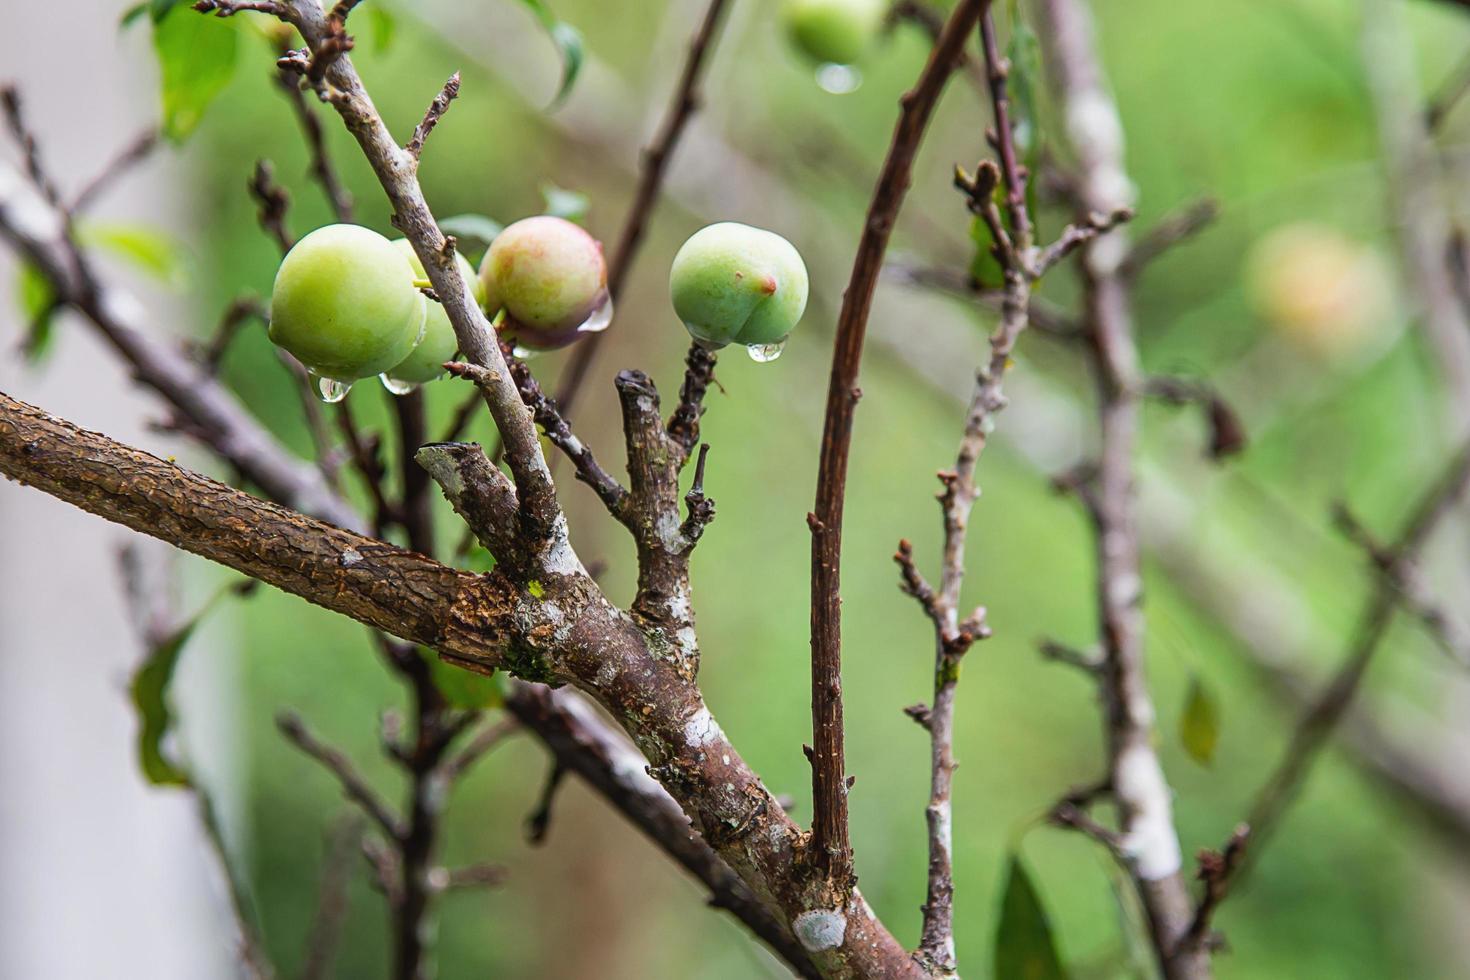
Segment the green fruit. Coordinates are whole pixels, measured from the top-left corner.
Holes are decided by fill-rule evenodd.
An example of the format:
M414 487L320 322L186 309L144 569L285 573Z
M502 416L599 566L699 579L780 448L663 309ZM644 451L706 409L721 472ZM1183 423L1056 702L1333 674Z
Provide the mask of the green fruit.
M676 253L670 275L671 297L675 311L693 337L706 347L719 348L731 343L760 347L783 343L805 311L809 288L808 274L799 252L784 238L771 232L738 223L726 222L708 226L695 233Z
M502 330L521 346L536 350L552 349L570 343L582 332L606 327L601 311L608 305L607 272L600 243L578 225L556 216L537 216L512 223L495 238L482 263L479 277L484 288L486 313L493 317L503 309L507 318Z
M423 339L403 361L386 373L391 380L406 385L418 385L434 380L444 374L443 363L454 358L459 348L458 340L448 314L440 303L429 301L427 308ZM460 273L471 287L477 302L483 303L483 289L470 262L461 254L456 253L456 262ZM392 243L409 261L416 275L421 279L427 277L423 266L407 239L398 239Z
M811 59L820 63L851 64L859 60L880 31L887 8L885 0L787 0L784 11L785 26L793 44Z
M415 270L387 238L361 226L338 224L316 229L298 241L281 262L272 291L269 339L295 356L305 367L325 378L348 382L382 373L400 362L415 348L425 322L427 300L414 285Z

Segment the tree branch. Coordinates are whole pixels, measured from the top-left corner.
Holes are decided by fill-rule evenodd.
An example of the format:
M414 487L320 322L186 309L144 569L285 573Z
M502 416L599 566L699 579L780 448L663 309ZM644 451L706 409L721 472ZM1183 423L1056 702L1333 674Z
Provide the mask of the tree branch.
M48 281L59 302L79 312L131 367L137 380L166 399L194 434L272 498L346 528L361 527L359 518L333 493L315 467L290 456L209 374L181 353L148 339L143 326L144 308L131 294L101 282L85 265L77 270L74 259L80 254L70 236L69 223L27 187L14 171L0 162L0 232Z
M911 181L914 158L945 83L954 70L964 42L988 4L988 0L961 0L934 46L914 87L901 99L902 109L867 215L837 325L819 465L815 508L808 521L812 531L812 592L811 613L814 817L808 858L820 873L818 885L838 908L847 904L853 881L852 850L848 831L841 686L840 569L843 506L853 421L859 393L857 383L869 313L891 231Z
M1155 954L1167 980L1205 980L1212 975L1207 951L1179 947L1193 917L1193 905L1181 873L1181 851L1173 820L1171 794L1153 743L1154 711L1143 666L1144 645L1134 460L1137 449L1141 373L1132 332L1131 295L1121 267L1128 250L1121 231L1091 239L1082 249L1085 313L1098 389L1101 444L1093 513L1098 566L1097 589L1104 659L1099 677L1103 693L1108 770L1130 872L1148 920ZM1090 12L1079 0L1045 0L1041 5L1047 60L1079 171L1078 204L1089 212L1109 214L1130 200L1133 188L1124 169L1121 127L1115 105L1105 87L1095 51Z

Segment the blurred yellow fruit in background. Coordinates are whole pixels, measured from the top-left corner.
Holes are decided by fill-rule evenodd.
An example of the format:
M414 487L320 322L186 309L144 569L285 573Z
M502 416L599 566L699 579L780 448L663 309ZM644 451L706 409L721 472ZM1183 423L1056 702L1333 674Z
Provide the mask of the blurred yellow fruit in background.
M1249 304L1289 342L1321 357L1342 354L1361 348L1378 332L1392 331L1389 274L1382 258L1374 248L1325 225L1302 222L1281 226L1258 241L1248 255L1245 282Z

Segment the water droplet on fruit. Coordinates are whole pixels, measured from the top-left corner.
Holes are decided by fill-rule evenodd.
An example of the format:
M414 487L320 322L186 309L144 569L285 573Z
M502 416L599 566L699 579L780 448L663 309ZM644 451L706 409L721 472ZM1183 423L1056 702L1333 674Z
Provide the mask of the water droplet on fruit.
M786 346L786 340L777 343L761 345L748 345L747 351L751 359L758 363L768 363L774 361L780 357Z
M385 389L395 396L404 396L412 393L420 386L415 383L395 379L385 373L378 376Z
M321 400L329 404L341 402L347 395L352 386L352 382L344 382L326 377L315 377L318 394Z
M614 313L613 299L608 295L604 302L593 311L588 318L577 329L577 333L596 333L604 331L608 328L612 321Z
M818 86L829 93L839 95L851 93L861 86L863 79L861 71L854 66L834 63L826 63L817 68L816 79Z
M512 347L512 352L515 357L521 360L528 360L536 357L543 352L525 347L517 343Z

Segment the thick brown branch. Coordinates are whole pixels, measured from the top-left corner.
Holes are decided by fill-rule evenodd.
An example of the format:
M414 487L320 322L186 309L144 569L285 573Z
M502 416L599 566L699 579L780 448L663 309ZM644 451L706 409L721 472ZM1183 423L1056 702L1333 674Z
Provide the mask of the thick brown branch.
M536 732L555 757L560 766L584 780L660 848L710 889L712 906L729 911L783 958L800 977L821 977L787 925L770 915L733 871L690 825L688 818L669 794L644 772L642 759L624 737L606 725L585 701L576 694L523 683L514 684L505 705L523 725Z
M186 425L242 475L275 499L346 528L360 527L359 518L332 492L319 472L305 462L291 457L207 372L182 353L148 338L143 326L146 314L134 296L104 283L88 271L76 271L68 225L34 193L29 191L11 170L0 164L0 233L48 280L59 301L79 312L132 368L137 381L164 396Z
M499 579L462 573L417 554L324 523L254 497L51 416L34 407L0 393L0 472L102 517L180 547L411 642L469 653L492 664L509 625L509 588ZM487 631L483 639L460 635L455 622L462 614L473 615Z
M844 906L853 881L852 852L848 829L841 687L840 574L843 507L853 422L859 393L857 383L871 304L892 229L911 182L914 159L931 116L968 35L988 5L988 0L962 0L951 15L914 87L901 100L902 110L871 201L838 320L820 457L815 509L809 521L812 532L812 590L811 613L814 815L810 855L834 904Z

